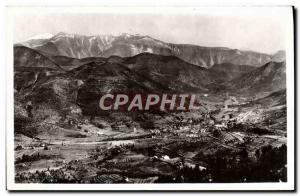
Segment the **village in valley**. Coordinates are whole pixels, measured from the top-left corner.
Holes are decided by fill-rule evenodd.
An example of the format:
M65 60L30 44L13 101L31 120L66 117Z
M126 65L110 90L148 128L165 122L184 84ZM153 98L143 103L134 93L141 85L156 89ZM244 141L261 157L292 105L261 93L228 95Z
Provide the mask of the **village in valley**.
M196 112L186 112L170 113L159 116L151 114L135 114L129 118L121 113L116 114L116 120L112 121L104 116L87 116L83 119L78 119L75 108L73 114L66 116L64 120L60 119L58 124L52 124L50 120L42 125L50 132L31 138L21 135L16 135L15 143L16 161L16 182L29 183L141 183L180 182L223 182L221 173L215 173L216 167L222 167L224 171L229 173L244 168L241 174L232 175L232 182L252 182L258 173L251 171L257 168L260 172L268 166L260 160L273 161L274 157L268 160L265 158L278 153L284 153L283 145L287 144L285 130L279 130L285 127L286 121L278 118L278 122L271 122L270 118L273 111L279 116L284 116L284 111L278 110L278 106L261 109L260 105L254 101L226 95L226 99L214 103L209 100L209 94L203 94L203 110ZM286 169L285 165L279 165L279 170L266 177L271 181L282 181L286 180L284 173ZM33 116L31 102L23 112L29 116ZM277 163L284 164L284 158Z

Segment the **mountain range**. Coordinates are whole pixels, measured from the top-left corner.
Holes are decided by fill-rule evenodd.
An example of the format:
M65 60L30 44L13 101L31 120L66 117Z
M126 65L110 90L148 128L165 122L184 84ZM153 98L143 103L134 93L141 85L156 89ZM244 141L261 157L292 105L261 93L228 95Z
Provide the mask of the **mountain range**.
M61 33L49 38L45 36L35 38L14 46L14 82L16 99L22 103L30 101L37 105L53 110L57 113L68 113L78 107L86 114L93 113L98 104L100 93L116 93L187 93L210 94L211 98L218 97L222 98L226 93L237 94L244 97L251 97L262 94L266 95L276 92L283 92L286 87L285 65L285 51L279 51L274 56L252 52L247 52L225 48L212 48L189 45L168 44L145 36L123 34L117 37L111 36L98 36L94 37L65 34ZM144 50L134 50L138 46ZM175 56L174 50L179 52ZM258 63L264 63L260 67ZM134 47L127 47L134 44ZM186 60L189 57L191 61Z
M245 51L236 49L232 49L224 47L207 47L188 44L177 44L167 43L148 36L140 35L133 35L125 33L117 36L109 35L102 35L88 36L61 32L53 36L48 34L34 37L23 42L19 43L20 44L41 52L41 53L53 56L65 56L80 59L90 57L104 57L106 58L111 56L130 57L144 52L168 56L175 56L189 63L203 67L208 68L216 64L229 63L237 65L246 65L259 67L270 61L282 61L285 55L284 51L280 51L273 55L250 51Z

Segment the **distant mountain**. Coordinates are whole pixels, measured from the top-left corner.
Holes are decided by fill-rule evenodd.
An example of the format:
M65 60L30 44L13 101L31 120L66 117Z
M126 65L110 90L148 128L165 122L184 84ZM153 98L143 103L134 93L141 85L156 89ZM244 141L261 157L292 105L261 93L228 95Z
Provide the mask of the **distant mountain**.
M53 75L52 73L59 73L63 72L66 74L60 74L60 77L72 77L80 80L95 79L102 81L101 86L96 88L102 89L104 93L109 88L121 91L128 91L137 90L161 92L166 91L186 92L191 91L206 91L209 89L205 86L214 82L211 78L208 70L186 62L174 56L165 56L148 53L144 53L131 57L124 57L112 56L108 58L98 57L91 57L80 59L62 56L51 56L47 57L33 49L23 46L14 46L14 62L16 78L18 86L18 90L30 85L43 75ZM26 81L22 79L27 77Z
M130 94L139 93L162 92L169 92L168 84L161 84L157 81L153 81L150 79L146 78L139 74L122 65L122 64L107 62L92 62L72 70L68 74L70 79L71 77L74 80L82 81L82 85L80 87L77 92L77 96L76 103L81 106L84 112L89 114L96 110L98 110L99 98L101 94L110 93L121 93Z
M66 56L74 58L99 57L108 57L112 56L129 57L145 52L167 56L175 56L189 63L204 67L210 67L215 64L230 63L240 65L260 66L272 60L272 55L249 51L243 51L235 49L231 49L222 47L204 47L195 45L167 43L153 38L149 36L124 34L118 36L106 35L89 36L63 33L59 33L47 39L35 39L27 40L20 44L35 49L49 55L56 56Z
M214 78L212 78L208 70L204 68L188 63L175 56L167 56L159 55L148 53L143 53L138 55L131 57L126 58L122 63L129 67L132 70L141 74L146 78L150 78L155 81L158 81L162 84L166 84L172 89L176 90L180 92L185 91L191 91L196 90L207 91L208 89L207 85L213 83L214 83Z
M242 66L229 63L223 63L221 64L216 64L212 66L209 70L211 77L215 78L216 82L220 83L227 82L236 78L255 69L256 67L245 65Z
M38 81L43 80L45 81L48 76L55 75L66 71L58 64L42 54L30 48L23 46L15 46L14 49L14 86L15 90L19 91L23 91L29 89L30 89L36 85Z
M286 60L286 52L283 50L279 50L279 51L275 53L272 57L272 61L277 62L282 62Z
M100 94L109 92L112 93L159 93L207 93L213 96L221 96L227 92L248 96L254 96L262 92L267 93L278 91L285 88L285 62L270 62L261 67L241 66L228 63L217 64L208 69L189 63L175 56L167 56L148 53L143 53L130 57L109 56L109 58L99 57L91 57L79 59L63 56L45 56L43 52L36 51L30 48L22 46L14 46L14 73L15 91L23 101L29 100L36 104L42 105L49 109L61 112L63 107L67 112L71 108L81 107L84 114L93 114L98 107Z
M100 56L101 53L111 47L111 42L115 40L115 37L110 35L86 36L74 34L69 34L61 32L50 38L45 40L37 39L30 40L20 43L24 45L41 51L51 55L58 56L66 56L76 58L95 57Z
M31 67L34 73L39 72L43 69L43 74L51 74L48 69L57 70L58 72L70 70L77 79L83 79L92 78L98 75L102 81L107 77L111 78L116 76L110 74L122 67L121 75L123 79L127 72L126 80L130 78L128 74L132 74L136 83L144 84L156 83L150 89L155 90L156 87L161 87L165 90L181 92L187 91L206 92L213 89L218 90L226 86L234 90L245 92L250 92L254 89L260 89L270 91L277 90L285 87L285 64L273 62L258 68L246 65L242 66L236 65L229 63L215 64L209 69L202 68L186 62L175 56L167 56L148 53L143 53L130 57L126 57L110 56L109 58L99 57L91 57L79 59L63 56L46 56L39 52L23 46L14 46L14 63L18 70L22 67ZM107 70L102 74L96 74ZM32 76L33 79L37 76ZM115 80L119 81L120 78Z
M256 95L260 93L261 92L265 93L268 92L273 92L281 90L286 88L286 63L284 62L269 62L263 66L255 69L249 72L244 74L239 77L234 79L226 84L232 91L239 92Z
M90 57L79 59L70 57L62 56L49 56L49 60L50 59L55 62L59 65L64 69L66 70L70 70L78 67L85 64L93 62L99 62L106 61L106 58L100 57Z
M68 110L70 106L75 107L75 105L80 106L84 114L89 115L95 112L101 112L98 107L100 95L104 93L124 93L128 94L143 93L156 93L207 92L206 84L211 83L208 70L185 62L176 57L170 56L163 56L146 53L132 57L120 59L116 57L112 58L108 58L104 61L95 61L85 64L66 72L60 72L55 75L47 76L37 69L32 69L28 68L15 72L16 90L23 95L23 99L32 101L35 104L44 105L43 107L51 108L60 113L63 109ZM149 63L154 61L155 64Z
M25 41L34 40L51 39L50 38L54 36L53 34L49 33L45 33L43 34L39 34L32 37L27 38Z
M44 68L57 69L62 70L62 69L59 64L51 60L47 57L37 51L27 47L23 46L15 46L14 49L14 67L29 67Z
M173 56L165 56L147 53L143 53L132 57L122 58L113 57L115 58L108 58L104 61L92 62L74 69L69 72L75 78L84 80L88 78L92 78L101 81L101 88L104 87L103 92L111 91L134 92L142 90L144 92L176 92L207 91L207 84L213 83L213 81L208 70L189 63L185 62L178 58ZM112 84L116 84L114 88Z

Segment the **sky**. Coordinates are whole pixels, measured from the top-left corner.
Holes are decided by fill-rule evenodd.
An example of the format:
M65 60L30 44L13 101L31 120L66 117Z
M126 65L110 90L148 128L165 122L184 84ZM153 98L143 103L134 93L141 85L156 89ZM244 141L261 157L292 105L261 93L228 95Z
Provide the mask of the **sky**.
M73 33L87 35L109 34L116 35L123 33L147 35L165 42L184 44L192 44L204 46L219 47L226 47L244 50L251 50L265 53L272 54L279 50L285 49L286 41L288 34L286 27L287 17L283 17L282 14L273 11L269 13L261 10L257 15L254 9L245 15L240 14L214 14L214 12L208 13L191 13L187 12L175 13L145 13L141 14L137 13L73 13L75 12L67 13L62 12L58 13L42 13L44 12L20 14L14 16L14 42L20 42L32 36L39 34L50 33L55 34L59 32Z

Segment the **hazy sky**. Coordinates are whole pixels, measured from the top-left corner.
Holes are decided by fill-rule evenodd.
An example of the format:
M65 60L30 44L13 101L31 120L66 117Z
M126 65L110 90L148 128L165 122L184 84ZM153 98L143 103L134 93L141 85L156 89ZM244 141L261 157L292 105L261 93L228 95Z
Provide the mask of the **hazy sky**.
M266 14L256 16L255 12L250 16L240 16L230 15L228 16L200 14L141 14L114 14L108 13L104 14L90 13L82 14L66 13L36 14L35 15L29 14L15 16L14 23L14 41L18 42L37 34L48 33L55 34L59 32L64 32L88 35L103 34L111 34L115 35L124 33L148 35L154 38L167 42L187 44L194 44L204 46L219 46L247 50L251 50L268 53L272 53L285 48L286 30L286 17L283 17L279 14Z

